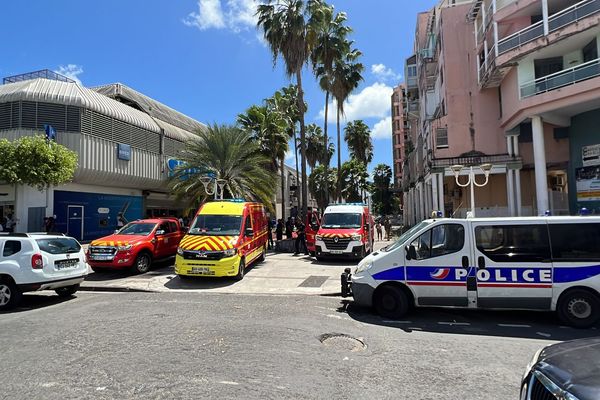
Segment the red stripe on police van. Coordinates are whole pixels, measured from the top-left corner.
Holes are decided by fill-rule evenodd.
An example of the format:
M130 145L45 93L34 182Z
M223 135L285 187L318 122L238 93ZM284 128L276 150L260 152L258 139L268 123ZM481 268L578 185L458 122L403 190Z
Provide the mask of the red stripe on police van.
M505 283L477 283L478 288L479 287L493 287L500 288L505 287L516 288L514 287L523 288L552 288L552 284L537 284Z
M418 286L466 286L466 282L416 282L412 281L414 282L409 281L408 283L409 285Z

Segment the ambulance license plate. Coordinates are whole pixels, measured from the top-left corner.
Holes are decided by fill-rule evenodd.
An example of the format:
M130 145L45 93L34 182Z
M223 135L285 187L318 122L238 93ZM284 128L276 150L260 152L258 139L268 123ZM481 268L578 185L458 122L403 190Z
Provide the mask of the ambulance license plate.
M341 254L344 252L341 250L331 250L331 253L334 254Z
M192 267L190 273L195 274L208 274L210 273L210 269L206 267Z

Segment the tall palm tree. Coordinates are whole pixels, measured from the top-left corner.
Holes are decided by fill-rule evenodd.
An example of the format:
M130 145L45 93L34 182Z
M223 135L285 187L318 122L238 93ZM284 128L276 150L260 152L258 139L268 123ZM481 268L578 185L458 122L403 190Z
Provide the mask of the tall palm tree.
M297 102L300 113L300 142L302 177L302 213L307 216L307 205L308 201L307 192L306 157L305 125L304 116L306 111L302 83L302 68L308 60L316 41L316 27L321 19L326 8L322 0L294 0L266 0L266 4L259 4L257 11L258 20L257 27L262 30L265 39L271 51L274 65L280 55L284 60L286 76L290 77L295 76L297 85L298 97Z
M344 139L348 146L350 152L350 156L362 162L367 165L373 160L373 146L370 134L371 134L369 127L361 120L356 120L348 123L344 129L345 134Z
M313 70L321 88L325 93L324 136L324 144L328 148L328 122L329 100L331 90L334 61L342 59L344 55L350 50L347 46L349 42L345 39L352 29L345 25L346 19L346 14L341 12L334 15L332 5L324 9L321 24L318 25L318 31L317 44L311 55L311 59ZM323 172L328 174L328 167Z
M332 93L336 101L337 138L338 184L338 199L341 199L341 189L340 185L342 181L341 176L342 169L341 164L341 144L340 121L340 116L344 114L344 103L350 95L358 86L363 79L361 74L364 69L363 65L356 60L363 54L356 49L352 49L341 58L334 62L333 77L331 88ZM350 49L353 43L352 41L348 41L346 45Z
M285 167L284 165L285 155L288 150L287 127L287 123L282 113L278 110L271 107L253 105L243 114L239 114L237 120L239 125L246 131L251 133L253 139L259 144L260 150L263 154L271 160L271 170L276 172L279 164L281 169L281 188L282 198L285 191ZM282 205L282 218L285 218L285 211Z
M373 208L377 210L380 214L386 215L390 213L392 209L391 204L392 194L390 190L390 186L392 178L392 168L386 164L380 163L373 169Z
M275 189L276 174L269 168L272 161L261 152L260 144L252 138L250 133L233 126L213 124L198 132L196 138L186 143L186 147L180 153L180 158L183 164L175 170L169 182L173 193L179 196L185 196L195 199L204 199L208 195L200 179L209 174L217 179L225 180L225 196L248 198L262 202L270 208Z
M317 164L328 165L329 161L333 154L334 150L333 144L329 141L327 148L325 145L323 131L317 124L311 124L307 126L307 161L312 170Z
M368 181L367 183L368 173L365 164L355 159L350 159L342 164L342 170L340 175L342 180L341 185L338 182L338 187L342 187L341 194L347 201L362 201L361 194L368 189Z
M336 192L336 172L335 168L328 171L326 171L327 166L323 164L317 166L313 169L311 171L309 178L308 184L310 191L315 199L320 210L327 208L329 196Z

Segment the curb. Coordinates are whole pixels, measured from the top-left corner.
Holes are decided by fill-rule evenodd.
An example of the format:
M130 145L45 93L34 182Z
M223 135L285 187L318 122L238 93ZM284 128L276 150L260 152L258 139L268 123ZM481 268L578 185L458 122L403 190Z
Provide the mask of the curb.
M127 287L102 286L80 286L79 291L85 291L108 292L130 292L153 293L158 293L157 291L142 289L133 288Z

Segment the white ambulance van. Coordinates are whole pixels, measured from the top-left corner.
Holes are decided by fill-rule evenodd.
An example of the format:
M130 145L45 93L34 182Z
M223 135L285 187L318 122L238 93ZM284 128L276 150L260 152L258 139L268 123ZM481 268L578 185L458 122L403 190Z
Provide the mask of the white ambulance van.
M399 318L413 306L429 306L498 309L555 310L563 322L576 327L590 327L600 320L600 217L585 217L533 217L511 218L436 219L425 220L405 233L393 244L364 258L352 274L348 268L341 276L342 294L346 296L352 295L356 304L374 307L379 314L388 318Z

